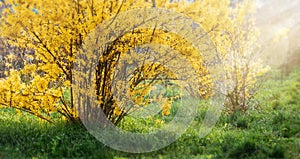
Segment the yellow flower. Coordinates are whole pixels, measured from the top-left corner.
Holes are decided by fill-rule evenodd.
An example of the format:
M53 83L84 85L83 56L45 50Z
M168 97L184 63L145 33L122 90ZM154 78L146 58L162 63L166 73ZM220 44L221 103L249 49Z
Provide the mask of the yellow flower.
M164 123L161 119L157 119L154 121L158 124L163 124Z
M42 77L38 76L36 76L32 83L33 86L35 86L38 92L41 93L45 92L48 87L49 81Z
M35 73L36 69L36 65L32 64L30 65L25 65L23 71L24 74L28 74Z
M172 101L166 100L162 109L162 116L166 116L170 115L171 105Z
M15 58L15 55L11 54L10 54L6 57L10 60L11 60Z
M122 111L119 107L116 107L114 110L114 114L118 116L119 115L123 112Z

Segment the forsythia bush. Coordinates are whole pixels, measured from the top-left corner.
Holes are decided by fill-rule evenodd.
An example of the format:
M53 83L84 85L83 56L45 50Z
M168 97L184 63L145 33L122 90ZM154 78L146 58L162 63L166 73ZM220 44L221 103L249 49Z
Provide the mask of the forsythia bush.
M158 0L154 1L144 0L57 0L53 1L39 0L2 0L0 4L5 7L1 14L0 26L1 30L1 38L5 39L8 46L24 48L35 53L25 56L23 68L13 69L9 62L13 60L16 55L12 54L6 57L7 65L6 78L0 80L0 105L8 107L13 107L19 110L28 112L53 123L52 113L59 113L71 121L75 121L79 116L74 104L73 78L74 74L74 61L86 37L100 23L122 12L133 9L152 7L173 9L190 17L199 22L214 42L220 53L219 59L224 66L227 79L223 81L228 89L227 96L236 98L245 97L251 96L251 92L257 77L264 73L264 68L258 63L251 63L252 56L255 52L254 47L257 32L253 26L251 15L247 8L251 3L246 2L234 7L229 7L230 0L204 0L192 2L171 2L167 0ZM119 61L114 59L121 58L129 61L134 59L127 58L125 53L137 46L151 42L168 45L182 54L197 72L199 87L199 97L208 98L211 94L211 89L212 82L209 77L209 73L202 61L201 53L196 52L185 40L173 34L158 30L154 32L154 27L125 34L112 44L100 58L96 73L96 95L100 106L107 117L116 124L129 112L125 107L119 107L114 99L111 87L114 83L111 77L114 67ZM162 80L150 80L158 78L176 78L169 70L158 64L153 63L137 69L129 81L130 86L126 93L139 105L147 105L150 99L143 98L150 90L149 84L163 84ZM162 114L169 115L173 98L160 102L164 104ZM230 109L235 109L237 103L230 103ZM131 106L129 109L136 110Z

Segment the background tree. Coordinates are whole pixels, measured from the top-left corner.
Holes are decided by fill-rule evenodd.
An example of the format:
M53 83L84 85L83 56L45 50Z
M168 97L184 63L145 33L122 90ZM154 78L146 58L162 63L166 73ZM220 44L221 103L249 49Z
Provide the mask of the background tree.
M226 100L225 107L227 108L227 112L231 113L235 111L240 111L246 113L248 109L254 109L257 104L254 100L256 94L260 87L259 84L259 77L263 75L268 69L263 63L260 58L261 54L262 46L259 44L257 42L259 35L259 30L255 26L255 20L253 16L255 10L255 6L249 1L246 1L242 4L238 4L233 8L232 19L233 26L232 28L232 32L227 31L229 30L224 31L223 35L225 39L221 43L224 47L226 53L222 58L222 64L225 70L225 76Z

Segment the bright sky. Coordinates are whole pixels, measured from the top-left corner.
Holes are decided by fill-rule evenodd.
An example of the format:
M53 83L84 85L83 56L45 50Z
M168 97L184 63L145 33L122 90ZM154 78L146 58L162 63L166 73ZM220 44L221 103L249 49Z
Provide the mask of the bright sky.
M300 4L300 0L257 0L258 7L258 11L256 15L257 23L257 27L261 30L261 34L260 43L262 43L269 47L264 53L266 57L264 58L269 60L269 63L276 65L284 63L287 56L289 52L292 47L300 47L296 39L292 36L300 35L299 29L300 23L300 10L299 8ZM278 43L270 45L272 40L281 35L282 34L281 40Z

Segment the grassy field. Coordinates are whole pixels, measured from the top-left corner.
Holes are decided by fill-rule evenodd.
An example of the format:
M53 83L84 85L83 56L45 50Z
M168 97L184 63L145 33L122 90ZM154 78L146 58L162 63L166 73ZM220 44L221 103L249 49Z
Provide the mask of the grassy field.
M293 72L283 80L274 72L264 81L262 89L256 98L259 103L259 108L255 110L251 110L247 115L243 115L238 112L229 115L223 114L219 120L216 126L209 135L204 138L198 138L198 133L204 112L205 111L200 109L193 123L186 132L177 141L165 148L155 152L140 154L133 154L125 153L113 150L102 144L89 134L82 125L71 124L61 121L54 125L43 122L30 115L25 114L21 116L15 115L17 111L7 108L0 109L0 158L117 158L190 158L288 158L295 159L300 158L300 70ZM133 121L128 118L122 124L123 128L134 130L137 125L129 124Z

